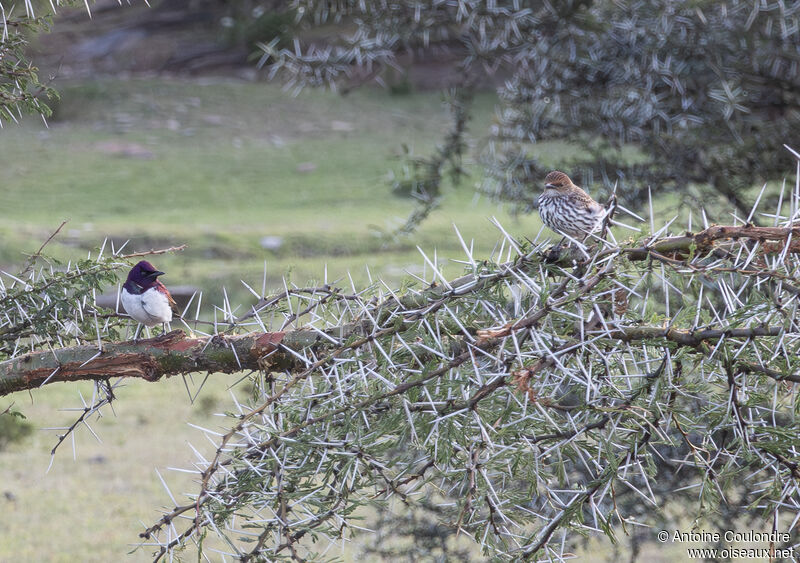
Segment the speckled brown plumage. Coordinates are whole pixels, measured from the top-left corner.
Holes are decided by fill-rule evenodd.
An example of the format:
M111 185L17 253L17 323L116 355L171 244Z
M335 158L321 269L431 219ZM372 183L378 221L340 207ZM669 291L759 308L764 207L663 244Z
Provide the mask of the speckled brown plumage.
M552 171L545 178L545 190L538 200L538 210L543 223L548 227L559 234L568 236L581 241L601 228L604 214L604 208L579 187L575 185L565 173L558 171Z

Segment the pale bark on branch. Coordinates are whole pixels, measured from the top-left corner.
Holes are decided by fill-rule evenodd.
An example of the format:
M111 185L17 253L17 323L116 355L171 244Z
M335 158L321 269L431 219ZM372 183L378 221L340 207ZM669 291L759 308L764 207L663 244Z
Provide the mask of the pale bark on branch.
M322 337L310 331L254 333L245 335L192 338L182 331L174 331L156 338L103 344L102 352L95 346L80 346L28 353L0 364L0 395L38 387L46 383L96 380L117 377L133 377L156 381L165 376L204 371L230 373L249 370L270 369L291 369L303 363L285 348L301 349L318 341Z
M19 391L33 389L49 383L104 379L118 377L134 377L153 382L167 376L199 372L233 373L250 370L285 371L293 372L305 370L308 366L302 359L303 351L311 347L316 355L331 347L331 341L314 331L302 330L193 338L178 330L156 338L104 344L102 352L95 346L80 346L31 353L0 363L0 396ZM660 340L675 347L696 347L707 341L714 342L723 337L757 338L778 336L783 331L782 327L763 327L691 331L643 326L615 327L606 334L609 338L623 342ZM512 330L529 327L536 319L525 318L510 326L494 330L478 331L478 344L487 339L495 340L508 336ZM780 373L762 366L748 364L741 367L746 371L766 374L775 379L800 381L798 377ZM338 336L346 338L357 331L356 325L349 325L347 331L337 330Z
M746 239L757 242L761 245L759 254L782 253L788 243L787 253L800 253L800 227L759 227L748 225L727 226L723 225L715 225L698 232L646 241L644 245L605 250L594 258L600 258L619 252L632 261L641 261L659 255L665 255L674 260L684 260L693 254L698 255L714 250L725 250L727 244L717 244L723 241ZM575 263L580 264L586 262L585 255L573 247L559 246L551 250L547 258L548 262L566 265ZM587 243L590 255L595 247L590 239Z

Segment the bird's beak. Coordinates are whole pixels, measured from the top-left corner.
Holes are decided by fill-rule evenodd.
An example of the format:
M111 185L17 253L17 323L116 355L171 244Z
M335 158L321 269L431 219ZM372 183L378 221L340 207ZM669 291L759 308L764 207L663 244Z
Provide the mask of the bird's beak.
M165 273L160 271L157 271L152 274L152 275L154 278L162 275L165 275Z
M554 189L555 187L555 185L548 183L545 186L546 189Z

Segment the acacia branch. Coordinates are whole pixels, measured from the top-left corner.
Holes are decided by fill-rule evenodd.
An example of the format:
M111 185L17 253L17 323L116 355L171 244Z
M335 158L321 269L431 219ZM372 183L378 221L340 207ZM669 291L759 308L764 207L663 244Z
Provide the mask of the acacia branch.
M0 364L0 396L19 391L31 389L50 383L105 379L115 377L134 377L153 382L167 376L198 372L234 373L249 370L283 370L294 372L309 369L297 354L311 347L316 354L331 346L331 342L315 332L303 330L192 338L177 330L156 338L105 344L100 352L96 346L86 345L26 354ZM716 341L723 337L746 338L773 337L781 335L783 327L766 327L690 330L648 326L618 327L606 333L609 338L623 342L660 340L686 347L696 347L707 341ZM479 331L479 346L487 340L505 337L512 331L531 326L541 315L533 315L494 331ZM800 377L748 363L745 370L766 374L773 379L800 382ZM360 324L351 324L336 330L334 337L345 338L360 332Z
M712 248L715 242L721 240L746 238L763 242L768 241L786 241L791 234L792 240L789 250L794 253L800 252L800 247L797 243L800 236L800 227L758 227L750 225L738 226L722 226L716 225L695 233L687 233L686 235L666 238L640 248L627 249L623 250L630 260L641 260L646 258L652 249L662 254L669 253L685 254L692 251L703 252ZM764 252L781 252L783 249L782 245L769 244L764 248Z
M122 260L148 256L155 255L159 255L168 253L181 251L187 248L186 243L181 245L162 249L153 249L126 254L117 256L117 258Z
M762 243L760 254L782 253L787 241L791 235L788 253L800 253L800 227L758 227L750 225L735 226L715 225L698 232L663 238L648 242L641 246L605 250L594 258L599 259L619 251L631 261L641 261L653 257L661 257L675 261L683 260L694 254L704 254L716 248L715 244L719 241L741 239L748 239ZM561 247L551 251L547 258L549 262L567 265L584 263L585 255L573 247Z
M98 380L114 377L134 377L153 382L163 377L201 371L230 373L248 370L271 369L298 369L302 362L285 348L301 350L305 347L317 344L321 338L318 334L308 331L261 333L233 336L219 336L191 338L181 331L174 331L165 335L150 339L103 344L103 350L88 345L29 353L0 364L0 395L35 388L47 383Z
M24 268L18 277L22 278L30 269L36 261L41 255L43 250L58 234L68 221L64 220L59 226L45 241L34 254L29 257Z

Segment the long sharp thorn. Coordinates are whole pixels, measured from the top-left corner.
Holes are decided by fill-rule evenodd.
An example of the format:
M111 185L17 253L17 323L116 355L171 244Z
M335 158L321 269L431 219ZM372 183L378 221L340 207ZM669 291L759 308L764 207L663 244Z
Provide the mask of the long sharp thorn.
M776 210L774 219L773 226L777 227L779 223L781 216L781 210L783 202L784 194L786 186L785 178L782 183L781 190L779 196Z
M760 202L760 200L767 186L766 182L762 187L762 188L746 220L746 223L750 223L753 216Z

